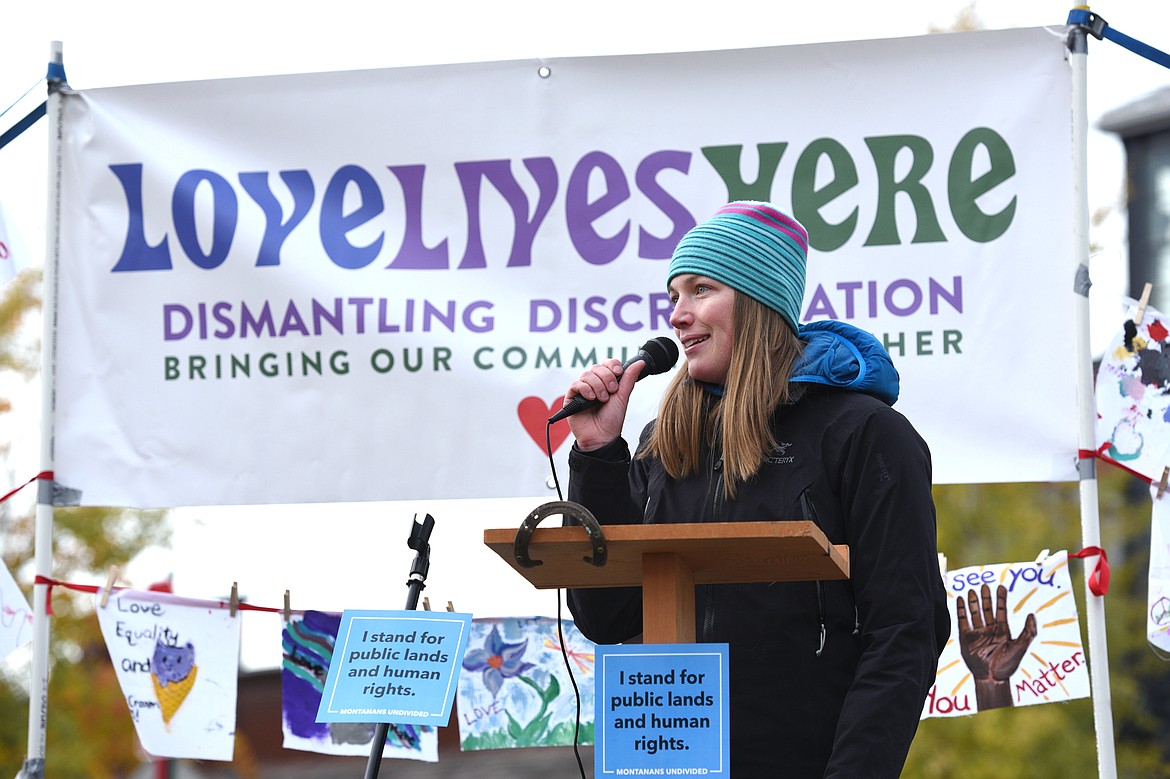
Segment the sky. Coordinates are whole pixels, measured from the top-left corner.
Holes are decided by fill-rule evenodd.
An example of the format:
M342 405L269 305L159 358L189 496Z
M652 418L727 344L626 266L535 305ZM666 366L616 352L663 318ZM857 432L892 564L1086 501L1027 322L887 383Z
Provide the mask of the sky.
M587 5L519 0L448 0L442 3L338 0L328 3L206 0L197 4L126 1L58 0L52 3L9 3L0 14L5 35L0 50L0 110L17 105L0 119L4 130L43 98L43 79L52 41L61 41L69 86L79 89L249 76L486 61L732 49L921 35L951 27L965 8L987 29L1062 25L1072 5L1042 0L888 0L879 4L846 0L738 5L690 0L595 0ZM118 583L141 588L172 574L176 593L196 598L225 597L235 581L247 603L279 608L288 589L293 609L399 609L405 606L407 576L415 553L406 546L413 517L430 513L436 520L426 595L433 606L486 616L556 615L556 593L535 590L482 544L483 528L516 528L527 514L554 494L502 500L288 506L186 508L172 511L173 543L130 562ZM1089 208L1109 215L1089 236L1102 250L1091 259L1092 307L1113 316L1118 297L1129 289L1125 270L1124 155L1119 140L1094 128L1101 115L1170 83L1169 72L1107 41L1090 40L1088 64ZM31 265L43 259L46 194L46 125L43 121L0 153L0 201ZM1162 50L1170 49L1170 5L1130 0L1091 5L1112 27ZM279 616L244 611L242 662L246 668L274 667L280 663ZM38 392L26 390L8 394L16 401L15 417L29 426L14 446L13 463L27 462L27 471L10 476L19 483L36 471ZM1094 316L1094 349L1103 349L1113 334L1112 322Z

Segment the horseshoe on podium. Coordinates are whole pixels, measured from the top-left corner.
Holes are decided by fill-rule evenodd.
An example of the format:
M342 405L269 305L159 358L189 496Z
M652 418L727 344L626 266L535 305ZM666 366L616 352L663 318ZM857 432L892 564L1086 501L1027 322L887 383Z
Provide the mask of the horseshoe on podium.
M607 563L607 543L599 523L589 510L579 504L568 501L555 501L542 504L528 514L517 531L514 542L514 556L516 563L522 567L530 568L542 565L544 561L532 559L529 555L528 546L533 532L539 523L549 516L563 515L575 520L585 529L590 541L592 556L583 557L584 561L600 568Z

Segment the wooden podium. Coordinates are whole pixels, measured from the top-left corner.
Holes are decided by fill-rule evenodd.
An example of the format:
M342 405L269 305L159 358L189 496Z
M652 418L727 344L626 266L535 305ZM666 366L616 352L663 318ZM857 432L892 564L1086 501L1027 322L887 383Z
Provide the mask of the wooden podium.
M849 578L849 552L847 546L830 544L821 530L811 521L755 522L636 525L602 525L608 548L608 563L600 568L585 561L591 547L585 529L579 526L535 528L528 545L530 557L543 563L532 568L520 566L514 554L515 529L485 529L484 542L538 589L639 586L643 588L643 642L658 644L695 642L695 584L825 580L843 580Z

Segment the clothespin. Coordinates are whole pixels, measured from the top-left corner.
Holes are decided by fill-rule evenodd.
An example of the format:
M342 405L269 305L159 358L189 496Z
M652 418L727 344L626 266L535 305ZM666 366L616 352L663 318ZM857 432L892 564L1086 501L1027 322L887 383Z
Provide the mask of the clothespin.
M286 624L291 621L291 603L290 592L287 588L284 593L283 619Z
M109 572L100 603L102 609L107 607L110 594L119 574L119 566L112 565Z
M423 609L426 611L431 611L431 605L430 607L429 597L424 596L423 601Z
M230 608L230 616L235 617L238 611L239 605L238 586L238 582L233 582L231 589L230 602L229 604Z
M1144 318L1145 313L1152 291L1152 283L1148 282L1144 286L1142 294L1133 320L1134 324L1140 326Z
M1042 566L1047 559L1050 555L1050 550L1046 548L1041 550L1039 554L1035 560L1035 564Z
M446 610L449 612L454 612L455 610L452 601L448 600Z
M1166 466L1163 470L1161 478L1158 484L1158 488L1156 494L1156 499L1160 500L1167 489L1168 478L1170 478L1170 466Z
M937 554L939 566L940 574L945 581L947 572L947 559L946 555L941 552Z

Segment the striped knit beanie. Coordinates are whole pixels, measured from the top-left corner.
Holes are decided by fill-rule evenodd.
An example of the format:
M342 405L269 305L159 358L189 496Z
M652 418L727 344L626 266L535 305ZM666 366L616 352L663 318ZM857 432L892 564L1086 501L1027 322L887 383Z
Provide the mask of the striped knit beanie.
M805 286L805 268L808 245L807 231L797 221L768 203L752 201L735 201L720 208L713 217L691 229L677 245L670 263L667 282L681 274L697 274L721 282L777 311L796 333Z

